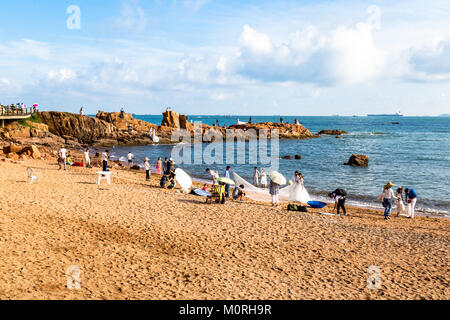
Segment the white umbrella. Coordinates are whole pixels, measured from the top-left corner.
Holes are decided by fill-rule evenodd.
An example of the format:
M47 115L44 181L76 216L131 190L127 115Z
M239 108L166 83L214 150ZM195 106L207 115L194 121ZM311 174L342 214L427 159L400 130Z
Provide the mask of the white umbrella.
M275 171L271 172L269 174L270 179L275 183L279 185L286 185L287 181L285 177L280 173Z

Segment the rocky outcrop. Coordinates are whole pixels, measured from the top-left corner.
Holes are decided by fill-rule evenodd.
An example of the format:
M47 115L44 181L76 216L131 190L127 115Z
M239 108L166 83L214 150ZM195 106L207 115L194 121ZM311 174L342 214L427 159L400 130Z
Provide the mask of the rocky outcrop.
M348 132L339 130L323 130L319 132L318 135L333 135L338 136L348 134Z
M266 123L249 124L239 125L233 125L228 128L231 129L240 129L245 131L252 130L261 133L261 130L265 130L269 138L272 130L278 130L280 139L308 139L316 137L315 135L310 132L307 128L299 124L295 124L266 122Z
M4 146L2 152L7 158L15 160L20 160L18 159L27 160L28 158L37 159L41 159L41 153L38 148L37 146L33 145L28 146L24 146L13 144L8 145Z
M358 167L368 167L369 163L370 160L368 156L366 155L353 154L345 165L348 165Z
M145 121L134 119L131 114L123 113L108 113L101 111L99 111L96 116L97 119L104 121L113 125L120 131L133 132L143 134L147 134L152 127L155 130L159 129L157 125L151 124Z
M39 116L43 123L47 125L51 133L60 136L67 140L73 140L79 143L90 144L104 138L119 138L119 130L113 125L105 121L92 117L60 112L40 112Z

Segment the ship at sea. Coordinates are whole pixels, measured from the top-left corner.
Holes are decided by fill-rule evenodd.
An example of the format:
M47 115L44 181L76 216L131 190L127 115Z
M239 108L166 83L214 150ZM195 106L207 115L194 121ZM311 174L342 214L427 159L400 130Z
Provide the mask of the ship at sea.
M403 117L404 115L400 112L393 114L368 114L369 117Z

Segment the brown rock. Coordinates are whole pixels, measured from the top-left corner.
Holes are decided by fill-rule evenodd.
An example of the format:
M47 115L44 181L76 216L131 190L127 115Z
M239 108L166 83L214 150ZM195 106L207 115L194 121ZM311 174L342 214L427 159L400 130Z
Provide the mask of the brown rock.
M301 155L297 154L296 156L295 154L295 159L297 160L301 160L302 156L301 158Z
M339 130L323 130L318 133L320 135L334 135L336 136L348 134L348 132Z
M15 153L8 153L7 156L8 159L17 160L19 160L19 155Z
M349 160L345 165L348 165L360 167L368 167L370 159L369 158L367 155L361 155L355 154L351 156Z

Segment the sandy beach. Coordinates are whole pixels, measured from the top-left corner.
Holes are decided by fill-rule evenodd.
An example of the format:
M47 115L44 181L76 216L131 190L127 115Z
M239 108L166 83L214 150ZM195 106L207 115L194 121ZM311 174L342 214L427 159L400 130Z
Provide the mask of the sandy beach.
M450 299L449 239L450 223L448 219L418 217L414 219L394 218L386 222L381 213L374 210L351 208L349 217L323 216L312 210L307 213L287 212L285 208L275 209L266 204L249 201L207 205L203 198L159 188L159 178L153 175L151 183L145 183L144 172L112 171L112 185L96 185L96 169L72 168L61 172L54 161L33 160L25 162L5 160L0 162L0 257L0 299L307 299ZM66 270L71 266L78 266L81 272L81 290L68 290ZM367 284L369 266L380 267L380 289L369 289ZM41 175L40 184L26 184L26 169L30 165Z

